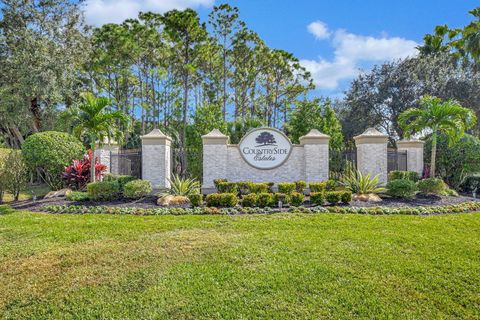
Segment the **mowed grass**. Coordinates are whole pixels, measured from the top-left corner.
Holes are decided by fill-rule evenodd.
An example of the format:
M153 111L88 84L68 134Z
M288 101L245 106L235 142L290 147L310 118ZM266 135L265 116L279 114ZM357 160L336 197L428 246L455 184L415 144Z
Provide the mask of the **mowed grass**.
M436 319L447 318L470 319L480 318L480 213L421 217L417 216L378 216L326 214L310 215L281 214L257 216L160 216L156 217L93 215L56 215L19 212L0 216L0 318L11 319L270 319L347 319L351 318L378 319Z

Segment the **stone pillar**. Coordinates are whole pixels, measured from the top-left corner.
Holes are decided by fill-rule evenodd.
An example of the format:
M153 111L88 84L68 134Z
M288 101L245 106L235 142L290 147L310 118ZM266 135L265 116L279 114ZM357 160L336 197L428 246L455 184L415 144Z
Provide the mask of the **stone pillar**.
M155 188L169 188L170 184L169 179L171 175L171 141L173 140L158 129L154 129L148 135L141 136L142 144L142 179L150 181Z
M370 173L372 177L379 174L379 180L382 184L386 184L387 180L387 174L388 156L387 151L388 135L382 133L373 128L369 128L365 132L358 136L354 137L357 151L357 169L364 174Z
M113 163L112 155L118 155L119 151L119 147L118 143L112 140L106 140L101 143L97 143L95 151L95 158L98 158L100 163L104 164L107 168L105 173L112 173L116 174L115 169L118 167Z
M203 182L202 189L204 193L210 191L214 186L213 180L218 179L223 179L227 178L227 161L228 155L227 153L228 137L222 133L216 128L209 133L202 136L203 146Z
M397 142L397 147L398 151L407 151L407 170L414 171L418 173L420 177L422 176L424 167L424 141L418 140L402 140Z
M300 137L300 143L304 149L305 173L305 180L307 183L312 182L320 182L329 178L329 144L330 136L322 133L315 129L312 129L307 135Z

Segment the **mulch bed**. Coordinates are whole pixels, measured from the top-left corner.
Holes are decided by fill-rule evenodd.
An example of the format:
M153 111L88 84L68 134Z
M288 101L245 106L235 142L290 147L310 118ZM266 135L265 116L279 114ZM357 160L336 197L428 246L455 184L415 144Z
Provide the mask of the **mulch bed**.
M147 197L142 199L134 201L127 199L120 199L111 201L97 202L88 201L80 202L69 201L64 198L42 199L35 201L31 200L18 202L10 205L13 209L24 210L36 212L40 212L44 211L42 207L45 205L70 205L93 206L131 207L142 208L146 209L159 207L156 203L157 197ZM467 196L461 195L457 197L443 197L431 195L427 196L423 195L419 195L415 198L410 200L402 200L390 198L385 198L380 202L372 202L352 201L351 206L362 207L372 207L376 206L391 207L405 207L428 206L439 206L463 203L473 201L480 201L480 198L474 198Z

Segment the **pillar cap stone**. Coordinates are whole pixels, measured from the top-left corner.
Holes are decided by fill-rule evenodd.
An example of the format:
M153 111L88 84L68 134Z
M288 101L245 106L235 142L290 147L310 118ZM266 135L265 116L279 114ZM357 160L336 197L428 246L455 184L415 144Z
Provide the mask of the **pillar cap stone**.
M423 148L423 147L425 143L424 141L417 139L404 139L396 142L398 148Z
M330 136L320 132L319 130L315 129L311 129L310 132L303 136L299 138L300 142L301 145L310 144L320 144L324 145L324 144L328 145L330 138Z
M118 147L119 145L119 143L112 138L105 136L102 141L97 141L96 144L97 148L99 146L103 146Z
M153 129L151 132L146 135L141 136L142 144L158 144L163 145L171 142L172 141L171 137L170 137L166 135L159 129Z
M354 137L355 142L356 144L377 143L387 143L388 139L388 135L382 133L374 128L368 128L360 135Z
M219 129L213 129L212 131L207 134L202 136L202 140L204 145L213 145L218 144L222 145L225 144L225 146L228 142L229 137L228 136L223 134Z

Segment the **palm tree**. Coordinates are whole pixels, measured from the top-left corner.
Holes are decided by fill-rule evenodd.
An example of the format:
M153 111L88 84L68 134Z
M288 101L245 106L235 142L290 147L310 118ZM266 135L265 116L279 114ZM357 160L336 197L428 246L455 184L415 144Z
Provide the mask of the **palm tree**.
M431 96L423 96L420 102L420 108L412 108L408 109L399 115L398 121L404 132L405 137L408 138L414 134L427 131L431 131L432 146L431 157L431 166L430 177L435 177L436 146L437 142L437 134L442 133L447 134L450 144L455 143L464 135L465 131L473 127L476 122L476 118L475 114L472 110L463 107L457 102L453 100L442 101L440 98Z
M111 111L109 107L111 106L111 99L104 97L96 97L90 92L81 93L82 103L73 109L70 113L74 118L73 122L74 124L73 133L81 139L88 139L92 152L91 175L91 181L95 182L95 163L94 156L96 143L102 144L105 140L105 138L114 139L119 143L123 138L123 132L120 130L119 125L129 126L129 117L121 111Z

